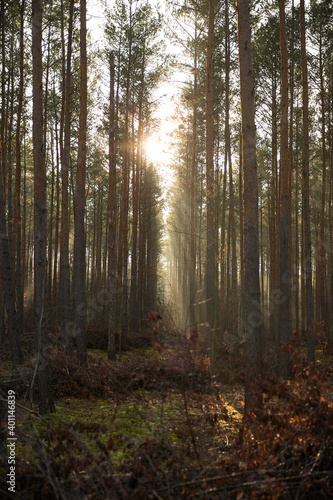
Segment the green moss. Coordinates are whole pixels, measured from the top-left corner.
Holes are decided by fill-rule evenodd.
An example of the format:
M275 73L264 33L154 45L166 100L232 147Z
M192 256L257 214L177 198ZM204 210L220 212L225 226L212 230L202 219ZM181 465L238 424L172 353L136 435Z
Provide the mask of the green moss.
M111 453L113 461L117 464L130 457L130 446L138 444L148 438L154 439L163 438L174 442L179 441L173 429L176 417L181 418L181 410L178 398L173 398L167 402L163 402L164 397L158 393L150 393L142 391L140 397L125 401L118 405L111 401L102 401L92 402L84 400L68 399L56 402L56 413L45 416L43 420L35 419L32 426L27 423L21 425L21 430L26 434L33 434L34 430L41 435L49 426L54 430L65 426L76 431L80 437L95 453L99 450L96 442L96 437L105 446L111 438L117 445L117 450ZM29 438L24 438L18 453L28 459L33 459L34 455ZM84 430L79 430L81 425ZM56 443L51 443L52 447Z
M106 351L101 349L88 349L88 353L90 354L104 358L108 359L107 358L108 355Z
M48 434L50 453L56 449L55 456L60 457L67 453L82 454L82 449L73 442L73 450L68 452L67 440L72 438L62 433L63 429L68 429L75 434L75 439L90 451L100 453L101 449L99 443L110 450L110 457L114 466L118 466L133 456L133 449L147 439L162 440L183 448L190 448L193 444L192 425L194 431L208 439L215 439L206 432L210 415L206 415L202 408L202 395L187 394L187 409L184 408L184 395L176 390L170 390L163 392L143 390L132 391L125 400L122 394L117 401L111 399L94 401L82 399L66 398L56 402L56 413L47 415L42 420L34 416L29 420L21 421L19 429L21 437L17 453L27 460L34 460L36 456L33 437L37 433L43 440L50 429L54 432ZM223 397L231 402L227 408L228 422L222 416L213 422L223 434L228 434L230 440L236 433L242 418L242 408L240 404L241 394L237 390L237 398L232 399L230 393ZM139 356L159 357L152 347L146 347L139 350ZM89 351L95 361L108 355L105 352L95 349ZM126 353L124 357L133 356L133 353ZM214 397L206 396L213 403Z

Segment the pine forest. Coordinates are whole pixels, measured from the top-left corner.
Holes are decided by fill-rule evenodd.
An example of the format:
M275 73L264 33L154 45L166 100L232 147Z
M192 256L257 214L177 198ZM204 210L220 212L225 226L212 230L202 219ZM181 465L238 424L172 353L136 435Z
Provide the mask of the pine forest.
M329 0L0 0L0 498L61 500L150 499L328 499L333 497L333 5Z

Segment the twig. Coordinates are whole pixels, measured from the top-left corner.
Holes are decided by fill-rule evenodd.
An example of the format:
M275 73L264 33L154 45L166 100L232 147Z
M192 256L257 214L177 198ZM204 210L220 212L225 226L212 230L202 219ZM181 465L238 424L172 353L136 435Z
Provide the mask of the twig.
M199 466L201 466L201 462L199 454L197 448L195 438L193 431L192 425L191 425L188 413L188 410L186 396L185 390L183 394L185 412L186 418L190 433L191 437L191 439L196 456Z

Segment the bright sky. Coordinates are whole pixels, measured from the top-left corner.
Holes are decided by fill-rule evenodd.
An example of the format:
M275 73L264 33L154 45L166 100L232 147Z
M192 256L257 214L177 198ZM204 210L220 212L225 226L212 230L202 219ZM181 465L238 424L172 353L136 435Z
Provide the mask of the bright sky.
M154 97L159 103L156 116L160 121L159 129L154 132L148 140L146 145L148 158L157 166L160 175L163 188L167 189L172 185L173 179L173 171L170 166L172 159L172 155L170 141L170 133L175 129L176 125L172 119L174 111L173 97L179 92L179 87L176 83L170 82L163 82L155 92ZM103 30L104 17L103 14L104 10L101 0L87 0L87 25L93 44L97 44L101 41ZM168 45L167 50L173 53L178 50L175 47ZM153 5L159 3L155 0L149 0ZM113 1L109 0L107 5L112 5Z

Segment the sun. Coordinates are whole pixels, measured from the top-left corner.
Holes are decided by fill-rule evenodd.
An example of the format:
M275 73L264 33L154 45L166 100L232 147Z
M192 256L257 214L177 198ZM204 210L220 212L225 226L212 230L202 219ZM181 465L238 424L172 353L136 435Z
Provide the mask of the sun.
M168 128L164 126L159 128L153 133L148 136L144 142L144 150L147 160L155 166L161 181L162 188L169 189L173 183L174 179L174 172L172 166L174 161L172 147L170 141L170 137L168 132Z
M148 160L155 164L159 164L165 161L166 157L164 149L165 144L163 144L160 137L155 136L151 135L145 141L144 149Z
M154 126L147 130L144 140L144 153L146 156L146 160L154 165L161 181L161 187L164 192L168 192L174 182L174 166L175 162L174 135L179 123L175 119L175 112L172 100L166 98L165 94L153 116L154 120Z

